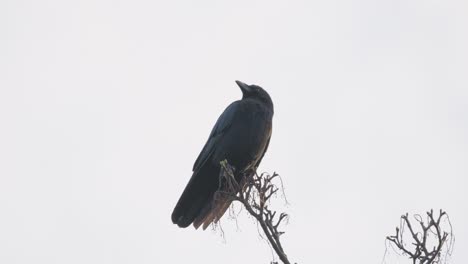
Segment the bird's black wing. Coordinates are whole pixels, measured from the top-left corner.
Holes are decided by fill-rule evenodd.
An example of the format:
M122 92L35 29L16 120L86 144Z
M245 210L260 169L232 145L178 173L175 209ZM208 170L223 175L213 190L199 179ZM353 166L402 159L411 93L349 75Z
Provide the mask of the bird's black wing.
M258 168L258 167L262 160L269 146L270 141L271 137L271 128L270 131L270 136L268 137L266 145L264 150L261 156L255 165L255 169Z
M193 173L178 202L172 214L172 221L181 227L185 227L191 224L202 208L206 206L218 186L218 182L216 177L219 173L220 164L214 164L217 160L213 160L213 154L217 148L219 148L227 132L232 126L234 118L239 107L240 101L236 101L227 107L218 119L210 134L206 143L194 164L193 169Z
M210 134L206 143L195 162L193 166L193 171L199 170L208 159L216 148L217 144L222 138L225 133L231 126L236 112L239 106L240 101L235 101L228 106L218 119Z

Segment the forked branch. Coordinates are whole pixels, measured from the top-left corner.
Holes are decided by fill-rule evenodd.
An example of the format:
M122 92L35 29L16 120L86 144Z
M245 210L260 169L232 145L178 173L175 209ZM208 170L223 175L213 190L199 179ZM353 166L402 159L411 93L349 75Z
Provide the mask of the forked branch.
M414 218L417 224L411 223L408 214L402 215L400 221L400 227L396 227L396 234L393 236L389 236L386 238L390 243L394 245L404 254L408 256L412 260L413 264L432 264L441 263L443 260L444 254L443 250L446 246L445 255L450 255L454 239L450 222L446 212L440 210L438 217L434 215L433 210L426 212L427 216L426 222L420 215L415 215ZM443 230L442 223L446 221L450 227L446 230ZM406 228L409 232L409 234L404 235ZM406 237L410 237L410 241L406 241Z
M243 204L248 213L257 220L261 227L270 244L282 262L286 264L290 263L281 243L280 236L285 233L279 230L280 225L289 217L286 213L281 213L277 217L277 212L269 208L269 200L280 190L272 181L280 176L275 173L272 175L266 173L258 174L254 171L244 173L242 182L238 183L235 176L236 175L235 168L225 160L221 162L221 172L220 177L221 183L218 192L219 193Z

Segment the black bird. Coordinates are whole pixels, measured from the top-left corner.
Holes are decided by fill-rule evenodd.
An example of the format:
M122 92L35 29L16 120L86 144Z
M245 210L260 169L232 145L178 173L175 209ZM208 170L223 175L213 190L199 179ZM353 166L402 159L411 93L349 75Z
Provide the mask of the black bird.
M235 177L238 183L247 171L255 170L260 163L268 147L272 131L273 103L267 92L257 85L248 85L240 81L236 81L243 94L242 99L231 103L224 111L218 119L204 147L195 162L192 176L181 196L172 214L172 221L180 227L188 227L191 223L196 228L203 224L203 230L211 223L219 220L231 204L228 200L214 199L214 195L219 186L220 161L227 160L236 170Z

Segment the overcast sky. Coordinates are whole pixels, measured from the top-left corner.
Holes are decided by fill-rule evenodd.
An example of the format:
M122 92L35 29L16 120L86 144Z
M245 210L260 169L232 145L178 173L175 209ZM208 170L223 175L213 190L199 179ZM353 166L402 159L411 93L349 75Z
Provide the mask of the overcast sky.
M384 237L392 234L401 214L443 208L450 215L456 237L453 263L468 263L468 65L468 4L467 0L237 1L106 1L102 0L68 1L1 0L0 5L0 263L113 263L269 263L273 253L258 236L255 223L242 213L237 225L226 217L222 221L225 237L221 237L220 232L178 228L171 223L170 214L191 175L191 168L217 118L229 103L240 98L241 92L233 80L258 84L269 92L275 105L272 141L259 170L282 174L290 206L278 208L292 214L282 242L291 260L301 263L381 263L385 250Z

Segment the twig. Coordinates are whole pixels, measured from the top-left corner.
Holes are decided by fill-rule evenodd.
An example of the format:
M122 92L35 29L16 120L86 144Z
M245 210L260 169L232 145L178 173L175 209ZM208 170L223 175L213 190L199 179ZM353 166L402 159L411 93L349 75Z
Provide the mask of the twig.
M235 175L235 168L229 164L225 159L221 164L220 182L222 187L217 192L228 197L233 201L238 201L243 205L249 214L257 220L269 242L281 261L285 264L290 264L280 240L280 236L285 233L278 229L281 223L288 218L288 214L282 213L277 217L277 212L269 208L269 199L278 192L279 188L271 182L280 176L274 172L273 176L266 173L259 175L254 171L245 172L242 178L242 183L237 183Z
M438 218L434 216L433 210L431 210L425 214L427 214L427 221L424 221L420 215L415 215L414 217L419 226L419 228L413 226L407 214L401 216L400 228L396 227L396 234L393 236L388 236L386 239L392 243L412 260L413 264L433 264L440 263L443 247L447 245L447 253L450 254L453 244L453 234L450 222L446 212L440 210ZM411 243L412 247L408 247L403 238L404 227L407 227L412 239ZM450 225L450 230L446 231L442 231L441 222L444 218ZM435 239L435 244L432 248L427 242Z

